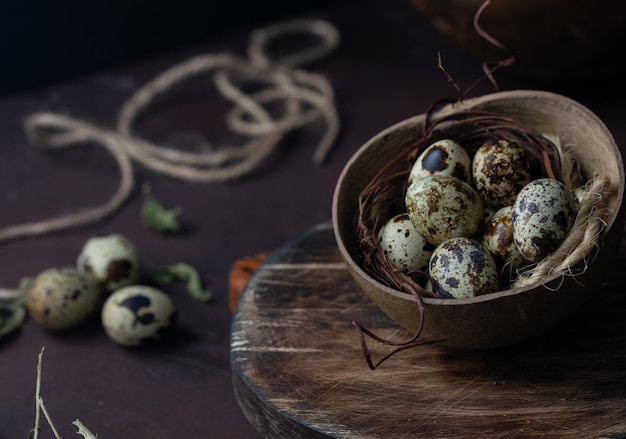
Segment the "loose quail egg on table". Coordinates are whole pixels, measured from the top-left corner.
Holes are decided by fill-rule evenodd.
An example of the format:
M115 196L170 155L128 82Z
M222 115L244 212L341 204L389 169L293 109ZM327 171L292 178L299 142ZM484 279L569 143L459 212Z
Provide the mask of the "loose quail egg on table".
M471 158L465 149L458 143L450 139L442 139L430 145L420 154L411 168L408 179L409 185L418 179L432 175L447 175L455 177L466 183L470 184L472 179L471 170Z
M423 270L427 268L428 262L432 253L431 247L424 238L415 228L406 213L394 216L385 223L378 233L379 244L389 260L396 268L404 272L408 272L416 270Z
M160 340L173 326L176 320L177 312L174 302L166 293L153 287L141 285L130 285L117 290L108 297L102 309L101 314L102 323L106 333L111 339L119 344L129 346L135 346L147 344Z
M532 181L521 190L513 206L512 212L513 236L517 247L522 256L530 261L537 262L554 252L566 237L574 223L577 213L577 202L571 191L560 181L548 178L543 178Z
M26 297L26 306L32 319L48 330L59 331L74 328L85 322L95 312L102 303L102 291L99 284L92 277L83 275L75 267L48 268L37 275L27 288Z
M140 275L140 266L138 254L133 244L124 236L117 234L111 234L91 238L87 240L77 260L77 267L79 271L92 276L101 283L104 289L109 292L127 285L137 283Z

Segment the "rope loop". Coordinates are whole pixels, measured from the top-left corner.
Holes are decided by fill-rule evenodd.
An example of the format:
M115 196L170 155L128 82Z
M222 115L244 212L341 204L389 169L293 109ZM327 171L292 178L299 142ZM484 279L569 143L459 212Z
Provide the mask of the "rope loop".
M318 164L324 161L339 132L339 118L335 106L332 86L325 76L303 70L301 66L324 57L337 48L340 39L339 32L330 23L320 20L300 19L275 24L252 32L248 50L248 59L229 53L201 54L179 63L164 71L138 89L122 106L118 115L116 130L104 128L69 116L47 112L34 113L25 120L25 132L30 142L52 149L57 149L89 143L100 145L113 155L120 171L120 185L115 195L103 205L61 217L0 229L0 242L76 227L99 221L119 209L132 191L134 183L133 162L158 173L192 183L221 183L236 180L254 171L290 131L301 128L320 120L324 121L326 128L314 152L313 161ZM225 117L227 128L250 139L242 145L226 146L206 152L190 152L154 143L140 137L133 132L133 126L158 98L172 91L175 86L199 75L212 73L215 87L221 95L232 103L233 107ZM296 33L309 34L318 39L320 44L274 59L268 56L268 46L276 40L289 37ZM264 88L253 93L244 92L244 86L251 82L264 84ZM284 112L277 116L267 108L277 103L284 105Z

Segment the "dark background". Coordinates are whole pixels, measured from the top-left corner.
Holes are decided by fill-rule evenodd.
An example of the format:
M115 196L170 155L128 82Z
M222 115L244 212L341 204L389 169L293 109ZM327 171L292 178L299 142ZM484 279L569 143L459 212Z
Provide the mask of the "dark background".
M232 33L242 29L265 24L292 16L314 14L326 5L344 3L349 0L252 1L202 1L185 0L173 1L135 0L65 0L57 1L35 0L31 1L4 1L0 3L0 96L14 94L27 89L80 77L103 68L175 49L189 43L200 42L217 35Z
M442 53L446 68L463 88L474 82L481 72L479 63L426 25L409 0L305 1L289 3L206 3L147 1L95 0L69 1L0 0L0 83L4 97L0 98L0 228L74 212L107 201L118 185L119 173L110 156L95 145L81 145L61 151L42 150L27 140L24 129L24 118L45 110L114 130L120 108L138 88L168 68L198 53L230 52L243 55L252 29L287 18L309 17L329 20L342 34L339 49L309 68L326 76L332 84L341 121L341 134L323 166L313 165L311 155L322 134L323 123L295 131L255 172L236 182L216 185L186 183L136 165L137 189L121 210L103 222L74 230L4 243L0 246L0 287L14 288L21 278L54 266L73 265L84 242L95 234L122 233L138 246L147 273L176 262L186 262L198 269L205 285L215 294L215 302L203 304L189 297L182 282L166 286L180 310L177 328L170 338L148 350L121 349L106 337L98 320L76 332L55 337L28 319L20 330L0 342L0 439L25 438L33 423L36 356L45 345L45 367L41 393L62 437L78 437L71 421L78 418L101 438L177 439L181 438L260 439L261 435L244 414L233 390L230 349L232 314L228 299L230 264L242 257L277 249L330 218L333 191L341 170L357 149L379 131L422 112L438 98L456 96L454 88L436 65L438 52ZM537 424L537 419L555 412L537 414L535 394L546 391L546 379L556 379L570 391L549 397L555 409L584 420L575 408L602 394L623 397L623 375L606 373L626 369L626 356L605 357L604 345L617 354L624 331L611 332L623 315L624 296L614 295L620 306L606 307L605 337L593 344L594 331L585 330L595 324L586 311L572 320L576 341L555 347L546 357L531 357L535 370L525 361L514 363L493 385L510 385L524 410L520 415L481 420L501 426L501 435L533 435L531 428L555 428L564 437L588 437L565 423ZM148 111L136 127L139 135L160 145L230 145L232 136L223 119L231 107L219 98L212 81L187 82ZM561 80L543 84L503 73L499 77L503 90L539 88L564 94L586 105L605 122L623 151L626 144L626 114L621 77L572 84ZM141 184L148 183L157 199L168 207L182 207L186 233L165 237L149 231L140 221ZM481 393L462 385L434 403L434 413L458 414L459 406ZM461 360L457 376L475 384L494 370L494 360L485 354L483 368L470 368ZM595 408L589 423L605 423L608 416L623 414L623 407L609 399ZM577 368L594 366L597 389L581 385ZM360 320L359 308L329 310L349 326L352 318ZM355 336L353 366L369 373ZM622 254L606 284L619 288L617 280L624 269ZM554 367L558 351L573 357L571 368ZM328 355L311 355L311 370L318 370L315 361L328 362ZM469 431L455 424L449 437ZM407 422L423 422L410 416L413 406L407 406ZM486 83L475 94L494 91ZM396 437L408 433L403 422ZM426 429L446 426L431 422ZM543 377L530 379L533 369ZM53 437L48 430L41 439Z

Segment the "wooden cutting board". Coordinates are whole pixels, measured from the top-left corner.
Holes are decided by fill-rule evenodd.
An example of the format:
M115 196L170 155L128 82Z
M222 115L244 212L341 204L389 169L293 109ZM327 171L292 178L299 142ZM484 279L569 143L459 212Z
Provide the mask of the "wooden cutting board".
M311 438L626 438L626 300L622 279L626 263L624 243L610 275L598 290L598 299L564 324L524 344L491 351L466 351L450 350L434 345L416 347L397 353L372 371L365 362L353 320L388 338L400 340L410 337L372 304L351 279L338 253L330 223L323 223L276 252L256 272L241 296L232 324L231 347L234 388L242 410L254 426L266 437ZM388 352L389 347L369 341L375 360Z

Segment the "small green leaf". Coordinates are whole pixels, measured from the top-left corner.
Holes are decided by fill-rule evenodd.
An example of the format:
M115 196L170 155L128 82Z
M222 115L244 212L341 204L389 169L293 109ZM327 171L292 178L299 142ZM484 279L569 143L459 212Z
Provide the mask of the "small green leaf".
M187 289L191 296L196 299L202 301L210 301L213 295L210 291L203 289L199 274L193 267L185 263L177 263L163 269L154 274L153 278L160 283L170 283L176 281L183 281L187 282Z
M149 186L144 186L143 190L144 196L144 201L141 210L141 216L144 223L147 227L157 232L164 233L177 233L180 229L179 216L183 213L181 208L166 209L158 200L151 195Z
M16 308L10 307L8 308L0 308L0 338L12 332L20 327L23 323L25 319L26 312L24 307L18 307Z
M71 423L76 426L78 429L77 434L79 434L83 436L83 438L88 439L97 439L97 436L90 431L77 419Z
M26 294L28 287L32 279L27 277L22 279L15 299L6 307L0 307L0 338L16 330L22 326L26 316L26 307L25 309Z

